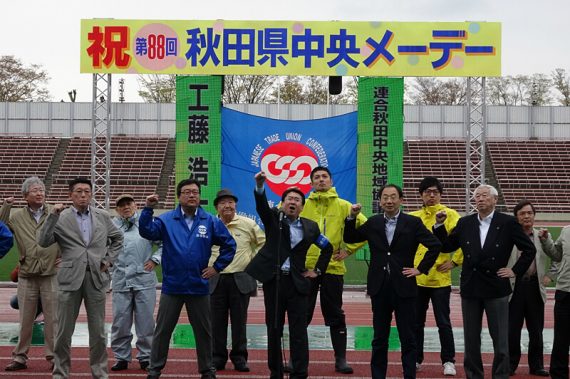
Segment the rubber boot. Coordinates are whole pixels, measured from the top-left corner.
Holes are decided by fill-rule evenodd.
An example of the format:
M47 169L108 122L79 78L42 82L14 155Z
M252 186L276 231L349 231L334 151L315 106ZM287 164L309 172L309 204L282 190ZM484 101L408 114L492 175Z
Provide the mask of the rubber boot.
M331 336L331 340L333 347L335 355L335 371L340 373L347 374L353 374L353 369L347 363L346 358L347 336L347 331L345 327L340 329L330 329Z

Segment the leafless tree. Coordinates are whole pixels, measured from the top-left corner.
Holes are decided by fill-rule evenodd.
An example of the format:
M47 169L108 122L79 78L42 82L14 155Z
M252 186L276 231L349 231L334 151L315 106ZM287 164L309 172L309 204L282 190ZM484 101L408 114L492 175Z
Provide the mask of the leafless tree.
M47 101L51 98L48 89L45 87L49 81L49 77L47 73L40 65L34 64L27 66L19 59L10 55L0 56L0 102L41 101Z
M527 84L528 86L526 102L529 105L543 106L551 104L553 99L551 94L552 82L548 75L540 73L536 73L531 75Z
M246 75L227 75L224 79L224 86L223 103L267 103L269 99L272 88L275 81L276 76Z
M553 71L551 75L554 88L559 91L562 96L557 98L561 105L566 106L570 106L570 76L566 73L566 69L558 68Z
M464 104L466 96L466 83L464 79L459 79L455 78L451 79L447 79L431 77L419 77L414 79L409 97L413 104L432 105L445 105Z
M511 77L508 76L504 77L496 77L487 79L487 98L490 104L495 105L513 105L513 98L512 87L513 85Z

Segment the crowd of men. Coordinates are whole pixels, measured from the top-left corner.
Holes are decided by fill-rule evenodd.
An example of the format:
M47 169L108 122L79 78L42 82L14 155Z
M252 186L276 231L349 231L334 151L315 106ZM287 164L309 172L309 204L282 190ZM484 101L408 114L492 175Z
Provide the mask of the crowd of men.
M140 212L134 195L124 194L115 199L116 217L92 206L92 182L80 177L69 182L70 206L46 204L44 182L35 176L24 180L22 191L26 207L12 211L13 198L6 198L0 210L0 259L11 249L15 240L19 249L17 297L20 319L19 338L5 371L26 370L34 322L40 303L44 318L45 357L55 379L71 377L71 341L82 302L86 308L89 334L89 362L93 378L109 378L105 325L105 304L108 291L112 291L113 319L111 331L112 371L126 370L133 359L133 322L136 335L136 360L149 379L159 378L167 362L171 338L184 306L196 340L198 370L202 379L216 378L216 372L226 369L228 358L237 372L249 372L247 344L247 317L250 298L258 293L257 281L263 285L268 347L267 360L271 379L308 378L310 362L307 327L311 323L319 294L320 306L333 346L335 372L350 376L354 371L347 360L347 329L343 304L345 260L367 242L371 252L366 289L372 303L373 333L370 365L372 378L385 378L388 370L388 344L394 315L401 345L402 378L415 378L424 361L424 329L430 302L441 344L440 356L443 376L457 376L454 336L450 318L451 270L461 265L460 290L465 347L463 365L466 378L485 378L481 353L481 336L484 312L493 346L492 378L506 378L516 374L521 358L521 330L524 322L529 334L528 364L530 375L568 378L570 327L570 226L564 228L555 242L546 229L534 228L536 209L527 199L517 203L512 216L497 211L498 190L489 185L479 185L474 194L477 212L463 217L441 202L444 186L436 177L425 177L417 187L424 206L408 214L402 211L403 190L395 184L384 185L377 200L383 213L364 217L361 204L351 204L336 193L330 168L318 166L309 174L313 191L307 196L296 186L284 190L279 207L270 208L265 191L266 173L258 172L252 180L252 194L264 231L254 221L237 213L238 198L228 189L219 190L213 202L218 215L209 214L200 205L201 183L189 178L177 183L178 207L155 217L158 195L150 194ZM543 337L546 286L555 279L556 283L554 314L554 340L548 372L544 366ZM289 328L290 362L283 358L282 342L286 314ZM156 266L161 265L163 278L155 324ZM230 323L231 348L228 352L228 319Z

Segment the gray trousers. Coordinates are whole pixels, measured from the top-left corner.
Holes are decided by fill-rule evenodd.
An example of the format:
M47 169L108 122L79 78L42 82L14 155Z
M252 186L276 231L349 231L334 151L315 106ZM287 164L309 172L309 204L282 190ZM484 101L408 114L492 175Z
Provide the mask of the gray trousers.
M32 339L34 321L37 314L38 300L41 300L43 315L44 313L44 327L45 355L48 362L53 360L54 343L57 327L57 289L58 287L56 275L49 276L29 277L19 277L18 287L17 288L19 312L20 329L18 342L12 353L13 360L25 364L28 359L28 354Z
M138 351L137 358L140 361L149 361L150 359L152 337L154 330L154 312L156 300L156 289L153 287L141 290L113 291L112 299L113 307L113 320L111 332L111 347L113 351L115 359L119 361L131 361L132 353L132 343L133 335L131 331L134 319L135 331L137 336L136 347Z
M58 295L59 302L57 311L58 319L58 328L55 341L54 354L54 364L53 379L70 378L71 356L71 341L82 300L84 301L87 317L89 337L89 359L93 378L102 379L108 379L108 360L106 346L105 315L106 288L99 289L95 288L91 274L87 272L81 286L77 291L67 291L59 290Z
M185 305L195 338L199 372L202 374L210 373L215 373L212 357L213 353L213 349L211 321L210 300L209 295L200 296L192 295L169 295L161 293L155 329L152 344L150 365L149 368L149 375L160 375L161 371L166 365L169 348L170 340L175 327L178 322L183 305Z
M464 365L465 373L467 378L484 379L484 372L481 353L481 337L483 310L486 314L489 333L493 341L494 357L492 368L492 379L508 379L510 370L508 340L508 323L509 309L508 296L500 298L486 299L462 298L462 306L465 348Z

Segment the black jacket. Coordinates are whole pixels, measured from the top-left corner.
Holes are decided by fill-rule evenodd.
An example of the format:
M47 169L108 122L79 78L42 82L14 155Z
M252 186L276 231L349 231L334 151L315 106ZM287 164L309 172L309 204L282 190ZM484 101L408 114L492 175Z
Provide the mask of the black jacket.
M427 274L439 255L441 244L435 236L425 227L420 218L400 212L397 221L392 243L388 245L385 229L385 218L383 214L375 215L371 217L361 226L356 230L355 225L355 220L345 220L344 240L348 243L354 243L368 240L370 251L370 263L367 282L367 293L372 296L376 295L382 287L383 282L389 278L393 281L393 287L397 295L404 298L417 296L417 285L415 277L407 278L402 273L403 267L414 268L414 259L419 243L423 244L428 250L417 268L423 274Z
M435 229L434 233L443 243L442 252L447 253L461 247L464 257L460 283L461 296L467 298L497 298L507 296L512 292L509 278L501 278L497 276L497 271L501 268L507 267L514 244L522 252L520 257L512 269L517 276L524 275L535 256L536 250L534 244L524 232L521 226L514 217L495 211L483 247L481 247L478 213L462 217L448 236L444 226Z
M307 251L311 245L316 243L321 234L317 223L305 218L300 218L303 229L303 239L291 250L290 230L287 222L279 220L279 213L277 209L269 207L265 193L259 194L254 191L257 211L265 227L266 242L247 267L246 272L254 278L263 283L267 283L275 279L275 275L287 258L290 258L292 280L298 292L307 296L310 290L310 280L302 275L306 270L305 265ZM324 273L332 255L333 250L330 242L321 247L321 253L315 267ZM277 255L279 251L279 262L277 262Z

